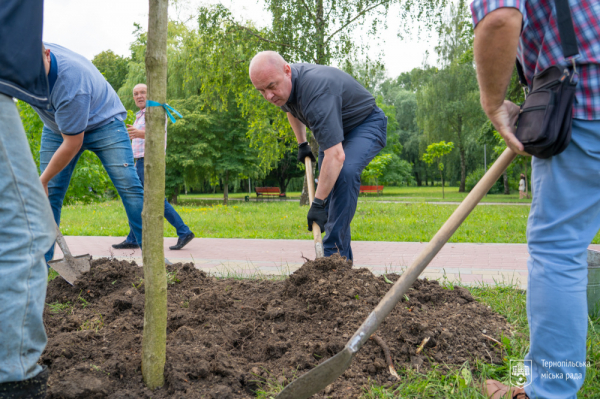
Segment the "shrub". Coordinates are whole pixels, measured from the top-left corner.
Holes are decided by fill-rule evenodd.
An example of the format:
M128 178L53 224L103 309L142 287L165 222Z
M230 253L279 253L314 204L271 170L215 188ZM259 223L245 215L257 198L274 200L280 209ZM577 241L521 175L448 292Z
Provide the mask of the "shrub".
M479 168L469 174L466 178L465 184L465 188L469 193L484 175L484 168ZM499 194L504 192L503 178L501 176L492 187L488 192L488 194Z

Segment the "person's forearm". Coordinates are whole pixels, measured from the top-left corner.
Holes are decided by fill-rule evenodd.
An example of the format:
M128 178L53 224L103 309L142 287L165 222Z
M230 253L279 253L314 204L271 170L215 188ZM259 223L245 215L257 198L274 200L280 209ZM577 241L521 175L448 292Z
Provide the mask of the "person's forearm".
M307 141L306 132L306 127L303 123L288 112L287 114L288 120L296 137L299 144Z
M316 198L323 200L329 195L335 184L338 178L344 163L345 155L341 143L326 151L320 170L317 190L315 194Z
M44 184L46 184L69 164L81 148L81 143L68 143L64 141L62 143L54 154L44 171L40 177L40 181Z
M474 48L474 55L480 91L482 108L486 113L497 109L503 104L514 66L522 23L522 15L518 9L512 8L501 8L491 12L480 21L475 29Z

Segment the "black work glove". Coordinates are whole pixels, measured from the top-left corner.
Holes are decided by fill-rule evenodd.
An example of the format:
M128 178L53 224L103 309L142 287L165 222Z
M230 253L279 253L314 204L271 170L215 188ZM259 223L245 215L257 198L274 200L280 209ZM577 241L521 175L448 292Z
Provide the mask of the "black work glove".
M328 214L325 201L315 198L310 208L307 216L308 228L309 232L313 230L313 222L317 223L321 230L321 232L325 232L325 224L328 218Z
M312 162L316 162L316 160L313 154L310 146L307 141L302 143L298 145L298 162L302 163L303 164L305 163L305 159L307 156L311 158Z

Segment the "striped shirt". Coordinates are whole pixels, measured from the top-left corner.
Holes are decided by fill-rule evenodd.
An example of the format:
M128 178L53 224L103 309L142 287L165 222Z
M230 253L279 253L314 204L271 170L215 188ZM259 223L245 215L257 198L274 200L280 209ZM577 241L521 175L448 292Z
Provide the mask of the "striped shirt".
M140 139L136 138L132 140L132 146L134 158L144 158L145 139ZM136 129L145 131L145 108L136 113L136 119L133 125ZM165 119L165 150L166 152L167 140L167 122Z
M518 9L523 17L523 27L520 38L517 57L522 65L527 80L530 86L534 75L553 65L568 67L572 63L563 57L554 4L554 0L474 0L471 4L471 10L475 27L488 13L500 8L505 7ZM577 87L573 113L574 118L589 120L600 120L600 2L591 0L570 0L570 7L580 55L576 57L577 69L579 73L579 82Z

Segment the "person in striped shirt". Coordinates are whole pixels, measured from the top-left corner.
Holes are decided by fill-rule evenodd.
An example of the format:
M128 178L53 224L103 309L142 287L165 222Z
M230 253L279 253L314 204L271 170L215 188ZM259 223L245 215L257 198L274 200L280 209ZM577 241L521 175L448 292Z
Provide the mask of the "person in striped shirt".
M145 118L147 91L147 86L144 84L137 84L133 90L133 95L136 105L140 110L136 115L136 119L133 125L127 125L129 136L132 141L132 148L135 161L135 168L143 186L144 182L144 159L145 137ZM194 234L184 222L180 216L170 203L165 199L165 208L164 215L167 220L176 230L178 237L176 245L168 247L172 250L180 250L192 240L195 236ZM117 249L138 248L139 246L132 231L129 234L122 243L111 245ZM167 128L167 124L165 119L165 149L166 151Z
M523 387L509 387L492 380L487 380L487 398L545 398L575 399L584 381L586 370L586 345L588 310L586 294L587 278L587 249L600 227L600 121L600 6L597 1L587 0L571 1L570 7L579 53L576 59L564 59L557 25L556 0L475 0L471 5L475 29L474 52L483 110L511 149L525 156L524 148L515 135L515 124L521 108L505 99L516 57L523 67L525 76L530 86L534 75L555 64L580 74L573 108L572 139L565 151L548 159L532 158L532 190L534 194L527 229L528 253L527 312L530 331L530 348L524 360L531 370Z

